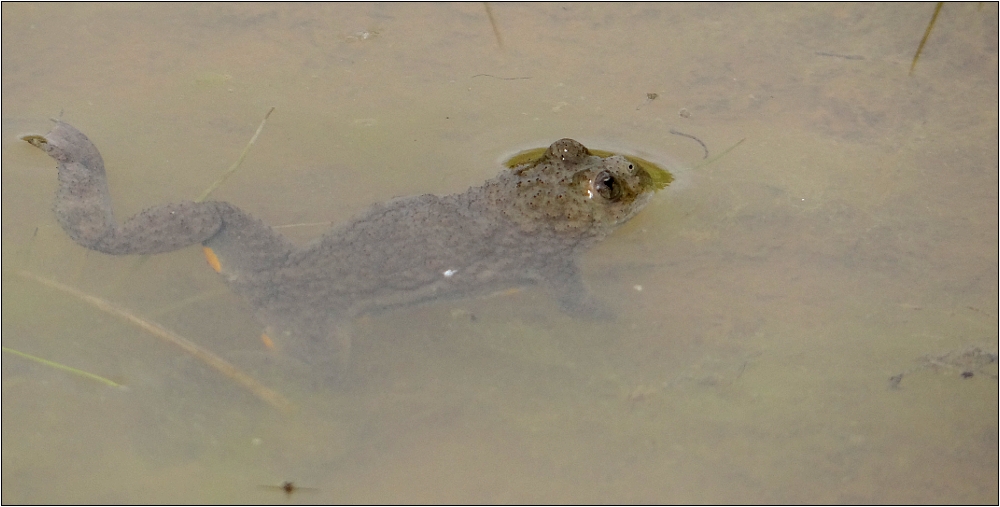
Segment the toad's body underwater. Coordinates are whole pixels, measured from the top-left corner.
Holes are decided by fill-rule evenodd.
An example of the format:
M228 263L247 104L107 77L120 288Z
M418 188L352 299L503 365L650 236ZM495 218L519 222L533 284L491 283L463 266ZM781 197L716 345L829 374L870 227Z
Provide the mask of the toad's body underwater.
M598 311L589 300L576 264L577 255L636 214L670 179L669 174L618 155L599 157L577 142L566 138L553 143L539 159L509 169L484 184L461 193L443 196L425 195L399 198L374 206L299 249L266 224L226 202L182 202L149 208L119 225L114 219L102 157L87 137L69 124L58 122L47 135L23 138L57 160L59 185L54 208L62 228L79 245L105 253L142 255L167 252L201 242L211 265L224 276L230 287L253 305L263 323L278 333L300 359L331 355L330 344L345 358L350 342L350 323L359 315L434 299L487 295L504 289L536 283L545 284L557 294L564 308L574 312Z

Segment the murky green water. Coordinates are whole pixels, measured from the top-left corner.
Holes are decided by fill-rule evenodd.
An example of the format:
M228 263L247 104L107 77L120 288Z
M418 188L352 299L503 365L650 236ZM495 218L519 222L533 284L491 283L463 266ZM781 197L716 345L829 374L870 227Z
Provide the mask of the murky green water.
M492 4L500 45L482 4L193 4L3 4L3 345L123 382L125 392L3 354L3 503L283 502L285 493L265 486L295 481L291 502L621 502L996 503L998 499L998 344L997 5L945 4L912 77L909 64L934 8L929 4L820 5ZM16 136L45 130L56 115L85 131L103 152L120 218L153 204L194 197L234 161L269 107L276 109L240 171L215 194L277 225L343 221L371 204L399 195L457 192L493 176L508 155L569 136L597 148L626 151L667 166L678 179L646 210L583 260L586 282L618 313L615 322L581 322L561 313L542 290L402 310L359 321L351 381L336 388L307 385L272 361L248 307L229 294L195 248L138 261L86 252L66 239L49 210L56 183L53 162ZM81 301L16 275L19 269L57 280L145 315L226 358L291 399L299 409L283 414L183 352ZM325 226L286 228L295 241L307 241ZM746 140L712 164L697 166L705 158Z

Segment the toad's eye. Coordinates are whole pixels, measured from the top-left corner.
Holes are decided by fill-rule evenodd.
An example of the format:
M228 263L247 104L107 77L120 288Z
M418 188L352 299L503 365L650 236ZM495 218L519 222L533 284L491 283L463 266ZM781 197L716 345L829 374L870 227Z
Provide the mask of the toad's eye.
M601 197L610 201L616 201L622 196L622 187L620 182L612 175L606 171L602 171L592 180L594 189Z

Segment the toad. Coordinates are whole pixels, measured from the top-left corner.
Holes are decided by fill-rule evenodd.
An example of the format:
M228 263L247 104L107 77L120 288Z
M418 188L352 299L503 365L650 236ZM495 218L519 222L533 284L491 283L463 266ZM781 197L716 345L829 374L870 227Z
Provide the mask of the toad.
M237 294L248 300L270 333L278 333L298 358L348 357L352 321L361 315L438 299L482 296L525 285L542 284L551 289L567 312L599 316L605 311L588 296L576 263L577 256L644 208L655 191L670 183L670 174L634 157L594 154L577 141L561 138L541 153L464 192L442 196L428 194L394 199L370 208L303 247L297 247L265 223L229 203L186 201L152 207L119 224L113 214L103 161L95 145L75 127L60 121L44 136L32 135L22 138L57 160L59 185L53 210L64 231L79 245L111 255L143 255L167 252L200 243L210 264Z

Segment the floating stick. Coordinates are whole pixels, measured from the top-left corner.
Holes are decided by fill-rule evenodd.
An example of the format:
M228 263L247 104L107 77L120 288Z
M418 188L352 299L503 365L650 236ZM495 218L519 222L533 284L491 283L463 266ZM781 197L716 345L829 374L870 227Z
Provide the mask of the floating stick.
M488 2L483 2L483 5L487 14L493 30L499 49L503 50L503 45L501 36L491 8Z
M934 12L923 37L920 42L917 50L914 56L909 73L912 76L915 66L925 44L929 36L944 2L937 2Z
M6 347L1 347L3 352L10 353L29 360L37 362L44 365L90 379L104 384L111 387L122 388L126 387L122 385L100 376L81 370L25 353Z
M234 173L241 164L247 155L251 147L255 142L260 134L268 118L275 108L271 107L268 111L252 137L234 164L233 164L194 201L197 202L202 202L219 186Z
M695 169L706 166L718 160L724 156L744 142L747 138L744 138L739 141L725 150L710 159L704 160L700 163L694 166L693 169Z

